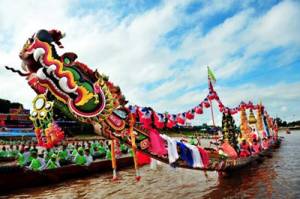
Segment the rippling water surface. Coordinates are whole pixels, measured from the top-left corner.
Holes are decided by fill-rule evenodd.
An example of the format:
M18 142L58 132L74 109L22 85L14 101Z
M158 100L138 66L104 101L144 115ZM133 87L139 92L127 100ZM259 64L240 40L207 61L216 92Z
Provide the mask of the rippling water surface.
M196 171L181 169L174 169L164 164L158 166L157 170L151 170L148 166L141 168L141 172L142 178L140 182L135 182L135 171L131 169L124 170L119 172L120 180L116 182L111 181L112 174L108 173L96 175L87 178L67 181L63 183L47 186L20 190L6 197L15 198L107 198L170 198L174 199L179 198L300 198L300 131L293 131L290 135L281 134L284 138L282 146L273 153L273 157L267 159L262 163L240 171L230 176L220 178L216 172L207 172L207 176L203 171Z

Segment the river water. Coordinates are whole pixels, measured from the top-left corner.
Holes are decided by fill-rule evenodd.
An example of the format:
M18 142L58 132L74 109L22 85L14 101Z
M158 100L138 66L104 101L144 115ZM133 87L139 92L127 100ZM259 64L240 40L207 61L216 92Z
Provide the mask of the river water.
M211 172L195 171L183 169L174 169L165 164L158 165L157 170L151 170L148 165L140 169L142 177L140 182L135 182L135 173L134 169L130 169L119 171L120 179L115 182L111 181L112 173L99 174L82 179L73 179L62 183L49 186L39 187L20 190L14 193L3 197L8 198L72 198L115 198L119 199L126 198L130 199L139 198L168 198L172 199L195 198L300 198L300 131L292 131L292 134L287 135L281 132L280 136L284 136L282 146L273 153L273 157L267 159L262 163L258 165L253 165L230 176L220 178L217 172Z

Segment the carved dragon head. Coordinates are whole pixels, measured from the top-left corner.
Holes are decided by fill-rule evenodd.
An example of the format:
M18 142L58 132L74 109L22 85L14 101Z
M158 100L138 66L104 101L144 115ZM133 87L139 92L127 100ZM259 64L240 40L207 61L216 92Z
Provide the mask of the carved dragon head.
M45 30L40 30L26 41L19 55L22 61L22 67L28 77L28 81L32 88L39 94L43 93L45 94L50 92L55 98L63 103L68 105L69 109L73 111L76 115L84 117L94 117L100 114L105 109L107 105L112 106L113 102L109 88L105 85L104 81L97 72L94 72L85 65L76 61L77 55L73 53L66 53L61 56L57 54L54 43L60 47L62 47L60 40L64 36L60 31L54 30L49 31Z

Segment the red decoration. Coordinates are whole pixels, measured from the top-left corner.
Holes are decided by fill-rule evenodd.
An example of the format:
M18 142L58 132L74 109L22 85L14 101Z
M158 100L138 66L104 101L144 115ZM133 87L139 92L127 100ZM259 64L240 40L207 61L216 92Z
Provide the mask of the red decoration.
M186 118L190 120L194 119L194 113L192 111L188 111L186 114Z
M175 115L170 115L169 113L168 117L167 126L168 128L172 128L176 125L176 121L177 119Z
M154 113L154 125L158 128L162 128L166 125L164 125L165 120L165 116L162 114L154 112L153 115Z
M152 124L152 120L151 115L152 117L152 112L149 108L145 107L143 108L139 107L138 109L138 113L141 124L142 122L144 126L147 127L151 125Z
M203 114L203 109L200 105L196 107L195 108L195 113L199 114Z
M178 124L184 125L185 123L186 118L185 113L180 113L182 114L178 114L177 117L177 123L180 123Z

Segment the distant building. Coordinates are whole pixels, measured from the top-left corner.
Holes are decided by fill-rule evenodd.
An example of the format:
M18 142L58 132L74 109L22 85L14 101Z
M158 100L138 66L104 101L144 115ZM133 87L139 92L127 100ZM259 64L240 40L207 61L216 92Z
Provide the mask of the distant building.
M0 113L0 127L13 128L32 128L33 126L33 125L30 119L29 120L30 111L26 109L24 109L20 107L21 108L11 108L9 109L9 113Z

